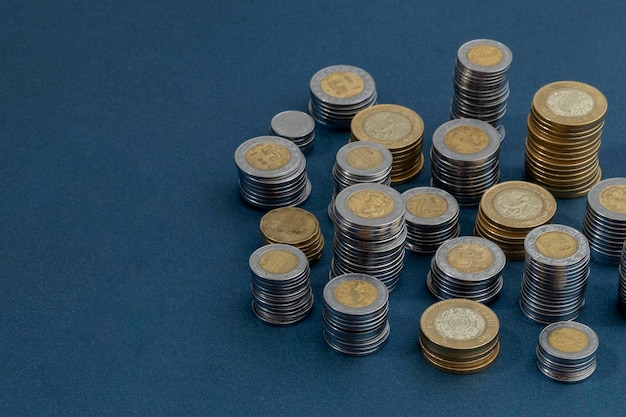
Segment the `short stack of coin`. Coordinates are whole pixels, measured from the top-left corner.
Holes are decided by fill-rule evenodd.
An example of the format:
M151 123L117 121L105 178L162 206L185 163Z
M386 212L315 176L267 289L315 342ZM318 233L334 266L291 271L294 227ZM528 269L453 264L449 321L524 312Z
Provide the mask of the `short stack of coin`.
M524 240L528 232L537 227L551 222L556 212L556 200L549 192L539 185L522 181L510 181L494 185L483 194L480 202L474 229L474 235L486 238L496 243L504 252L509 260L523 260L525 255Z
M602 93L593 87L583 83L572 81L562 81L549 84L538 90L533 98L528 123L528 132L526 140L525 160L526 174L529 179L543 186L559 198L574 198L583 196L601 179L601 171L598 157L607 104L606 99Z
M271 210L264 215L260 222L260 229L263 236L263 240L265 244L271 244L280 243L292 245L304 252L310 264L315 262L322 256L324 245L324 239L317 219L313 214L303 209L295 207L286 207Z
M501 140L506 135L502 120L506 110L509 93L508 71L512 62L512 53L508 47L497 41L486 39L478 39L467 42L458 49L453 79L454 91L450 109L450 119L467 118L482 120L488 123L498 130Z
M272 119L270 123L270 135L279 136L288 139L297 145L302 152L307 152L313 145L315 137L315 122L311 116L301 111L289 110L277 114Z
M589 240L592 258L597 261L616 266L619 262L622 246L626 238L626 178L611 178L602 181L592 187L587 196L586 211L583 224L583 232Z
M412 110L403 106L392 104L382 104L370 107L358 113L352 121L350 141L374 142L384 146L389 149L393 157L393 162L391 172L391 184L395 185L405 183L416 177L422 169L424 161L422 152L424 133L424 124L422 118Z
M359 111L376 103L377 94L374 80L371 75L361 68L348 65L334 65L322 69L313 75L310 82L311 99L309 103L309 112L316 122L329 128L342 129L348 129L352 119Z
M506 258L503 252L495 243L483 238L471 236L464 236L451 239L440 246L431 262L431 270L427 277L427 286L432 295L439 300L454 298L463 298L486 304L490 303L498 296L503 285L502 272L506 263Z
M459 206L453 196L444 190L432 187L417 187L405 191L402 196L406 206L405 218L407 229L406 248L413 252L423 254L433 254L441 244L450 239L457 237L460 233L459 216Z
M623 313L626 313L626 241L625 239L622 249L620 259L620 263L618 268L619 272L618 299L618 304Z
M583 234L572 227L556 224L550 224L535 228L527 235L524 243L526 252L525 267L520 292L519 305L525 317L534 322L541 323L550 323L559 321L572 320L579 316L585 303L584 294L588 279L589 273L590 252L587 240Z
M334 209L334 257L331 263L330 278L349 273L361 273L371 275L379 279L392 291L399 280L404 263L406 231L404 216L405 211L404 202L400 193L388 186L380 184L367 183L353 185L340 192L335 200Z
M540 334L536 351L537 359L536 363L538 368L543 375L555 381L566 383L574 383L583 381L592 375L597 366L596 353L599 343L599 339L596 333L586 325L571 321L561 321L546 326Z
M238 168L240 195L249 204L259 208L266 209L299 205L309 197L311 190L311 185L306 172L306 160L303 154L295 144L286 139L273 136L259 136L246 141L238 147L235 153L235 162Z
M251 292L253 297L252 310L257 317L264 322L270 324L284 326L295 324L307 317L313 307L314 299L310 282L310 270L308 261L304 253L293 246L282 244L274 244L264 246L256 250L249 258L249 265L251 272Z
M499 159L500 138L495 128L483 121L471 119L455 119L447 122L437 128L433 135L431 150L431 165L432 185L444 189L455 197L460 206L474 206L478 204L483 193L492 186L498 183L500 178Z
M499 320L495 313L485 305L471 300L461 299L448 299L434 304L427 308L422 315L420 321L420 334L419 339L422 354L427 361L437 368L446 372L458 374L466 374L480 372L493 363L499 354Z
M323 334L328 345L334 350L351 356L362 356L374 353L380 349L388 338L390 331L388 320L388 290L380 280L365 274L352 273L339 276L327 283L324 289Z

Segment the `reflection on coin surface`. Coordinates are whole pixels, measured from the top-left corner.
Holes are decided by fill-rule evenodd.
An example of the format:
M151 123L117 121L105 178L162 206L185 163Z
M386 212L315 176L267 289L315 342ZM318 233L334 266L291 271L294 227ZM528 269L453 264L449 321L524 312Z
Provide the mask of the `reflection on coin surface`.
M370 305L378 298L378 291L371 283L357 279L344 281L337 285L334 292L334 297L343 305L356 308Z
M379 151L371 147L358 147L351 150L346 154L345 159L348 164L356 169L367 170L372 169L378 166L383 162L384 158L383 154Z
M280 168L286 165L291 160L291 153L287 148L279 144L267 142L268 143L259 143L253 146L246 152L245 157L246 161L254 168L264 170L272 170Z
M462 243L451 248L447 254L446 259L451 266L460 271L467 273L481 272L491 267L494 261L494 255L488 248L476 243Z
M365 83L363 79L356 74L351 72L332 72L321 80L320 85L323 91L330 96L340 98L349 98L357 95L363 91L365 87Z
M293 254L284 250L272 250L263 254L259 259L259 265L267 272L275 274L282 274L293 270L298 265L298 258Z
M592 96L588 93L582 90L573 88L562 88L554 91L549 94L546 99L546 104L551 111L559 116L570 117L579 117L584 116L591 112L593 109L595 102Z
M602 205L607 209L613 212L618 213L626 213L626 185L611 185L602 190L599 195L599 200Z
M559 259L566 258L574 254L578 249L578 243L573 237L566 233L558 231L551 231L543 234L538 237L535 243L538 251L545 256L555 259Z
M350 211L356 215L363 218L380 218L385 216L392 212L394 208L394 202L389 196L382 192L375 190L362 190L354 193L347 199L347 206Z
M474 339L484 333L486 324L485 319L474 310L468 308L458 307L452 307L442 311L435 317L434 326L438 333L444 337L455 340L469 340Z
M430 193L424 193L420 194L417 194L408 199L406 206L407 211L416 216L422 218L434 218L442 215L448 210L448 204L445 199L440 196Z
M319 226L315 217L307 211L296 207L286 207L272 210L262 217L260 227L263 233L274 241L291 244L301 242L313 236Z
M548 337L548 340L551 346L562 352L569 352L567 353L579 352L586 348L589 343L589 337L581 330L569 327L564 327L551 331Z
M468 50L467 55L469 61L477 65L486 67L495 65L499 63L503 60L504 56L503 52L498 48L492 45L479 44L479 45L474 46Z
M517 188L510 188L504 190L497 195L494 200L494 207L497 213L508 219L521 220L528 220L536 217L543 211L543 201L537 194L530 190Z

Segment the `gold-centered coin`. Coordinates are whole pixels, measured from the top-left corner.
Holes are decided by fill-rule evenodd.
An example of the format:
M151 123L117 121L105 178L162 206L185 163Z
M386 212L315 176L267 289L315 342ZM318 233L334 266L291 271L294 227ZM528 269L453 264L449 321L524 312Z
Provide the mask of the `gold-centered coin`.
M513 229L529 229L550 222L556 212L556 199L545 189L538 185L522 181L510 181L494 185L485 192L481 200L480 207L486 217L495 223Z
M313 214L303 209L295 207L285 207L271 210L263 216L260 222L260 228L264 236L273 241L288 244L294 244L307 241L314 236L319 227L319 223Z
M407 211L416 217L428 219L438 217L444 214L448 209L448 204L446 200L440 196L430 193L421 193L413 196L407 200L406 207Z
M253 146L246 152L245 157L248 164L254 168L262 170L272 170L280 168L288 164L291 158L291 153L288 148L276 143L265 142L263 143L259 143Z
M399 105L389 104L379 104L367 108L358 112L352 120L351 125L352 137L356 140L373 142L378 143L388 148L393 154L395 150L403 150L408 147L417 144L417 153L421 152L421 145L423 140L424 126L423 121L419 115L410 109Z
M371 219L384 217L392 212L395 206L392 198L380 191L376 190L361 190L350 195L347 200L347 206L350 211L356 215L363 218Z
M366 281L357 279L347 280L337 285L334 292L335 299L344 306L355 308L365 307L371 305L378 298L378 291L374 285Z
M345 157L346 161L351 167L362 170L369 170L377 167L383 162L384 158L383 154L379 151L377 149L365 147L358 147L348 152Z
M400 140L410 133L412 126L411 120L401 113L393 111L382 111L373 113L366 118L363 124L363 128L366 133L380 143L385 142L396 142Z
M499 64L503 60L504 56L503 52L498 48L492 45L486 45L477 45L469 49L467 53L467 57L469 61L476 65L486 67L493 66Z
M484 271L493 265L494 259L494 255L489 249L482 245L475 243L462 243L452 247L448 252L446 256L447 262L454 268L462 272L469 273L474 273Z
M323 78L320 83L321 89L327 94L332 97L341 98L348 98L353 97L361 93L365 87L365 82L360 76L355 73L349 72L333 72Z
M266 271L273 274L283 274L291 271L296 268L299 259L293 254L284 250L270 250L259 257L259 266Z
M552 347L559 351L570 353L579 352L585 349L589 343L589 337L581 330L569 327L564 327L562 328L556 329L551 332L548 337L548 341Z
M597 89L584 83L573 81L559 81L547 85L539 89L533 97L532 106L537 115L543 120L553 125L569 128L580 126L591 128L594 124L602 121L609 105L604 95Z
M551 231L544 233L537 238L535 245L538 251L545 256L555 259L562 259L573 255L578 249L578 242L573 237L566 233L559 231Z
M607 187L599 193L599 197L598 198L601 205L607 209L615 213L624 214L626 213L626 185L612 185Z
M473 154L483 150L489 145L489 136L484 130L474 126L458 126L449 130L443 139L445 146L455 152L463 154Z

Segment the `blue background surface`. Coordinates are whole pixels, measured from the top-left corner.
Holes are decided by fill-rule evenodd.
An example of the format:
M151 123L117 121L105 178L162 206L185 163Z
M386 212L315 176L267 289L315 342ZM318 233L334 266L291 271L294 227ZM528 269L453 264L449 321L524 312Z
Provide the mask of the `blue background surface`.
M424 119L426 156L434 130L447 120L453 84L451 78L457 49L468 40L490 37L506 44L513 52L505 138L501 150L502 181L524 179L524 139L531 98L540 87L555 80L577 80L593 85L605 94L609 103L600 156L603 178L626 176L624 165L626 2L377 1L230 1L98 1L5 1L0 8L0 415L14 416L405 415L622 415L626 368L624 359L625 319L616 309L618 269L593 262L581 321L599 334L598 369L588 381L573 385L557 384L541 376L535 366L535 349L541 326L525 321L517 305L524 262L508 262L501 296L491 306L501 321L501 352L493 366L481 373L467 376L447 375L426 364L418 349L419 316L433 302L424 285L431 257L408 254L400 282L390 298L391 337L381 352L364 358L345 357L327 348L322 337L322 293L331 260L333 228L325 213L332 193L332 167L336 151L347 142L348 133L318 128L314 149L306 156L314 193L302 207L317 215L327 242L324 255L310 273L316 302L312 315L296 327L278 328L264 325L252 314L248 257L262 242L258 224L263 212L245 205L239 196L233 154L238 145L252 137L267 134L272 116L285 109L306 110L311 75L328 65L349 64L366 69L375 79L380 103L396 103L414 109ZM587 199L559 200L555 222L581 228ZM462 235L471 235L476 209L462 210ZM397 187L399 191L429 183L429 159L416 181Z

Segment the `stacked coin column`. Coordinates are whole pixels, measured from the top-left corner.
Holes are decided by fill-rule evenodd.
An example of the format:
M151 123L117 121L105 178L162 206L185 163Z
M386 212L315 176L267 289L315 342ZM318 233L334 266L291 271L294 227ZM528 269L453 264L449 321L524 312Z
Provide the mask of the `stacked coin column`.
M622 248L618 270L619 272L618 299L618 304L622 312L626 314L626 241L625 241Z
M311 116L303 112L292 110L288 110L275 115L270 122L270 135L282 137L291 141L299 147L304 154L313 146L315 136L315 121Z

